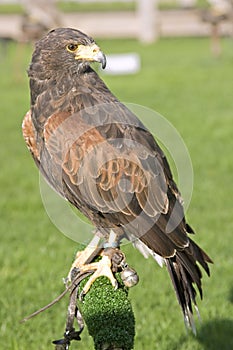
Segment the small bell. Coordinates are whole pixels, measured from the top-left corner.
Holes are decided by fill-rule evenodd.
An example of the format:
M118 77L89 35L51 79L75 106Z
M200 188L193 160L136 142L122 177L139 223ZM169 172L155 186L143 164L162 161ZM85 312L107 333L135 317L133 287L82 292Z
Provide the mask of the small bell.
M138 276L136 271L128 266L127 264L123 269L120 274L121 276L121 278L125 286L130 288L131 287L135 286L138 282L139 280L139 276Z

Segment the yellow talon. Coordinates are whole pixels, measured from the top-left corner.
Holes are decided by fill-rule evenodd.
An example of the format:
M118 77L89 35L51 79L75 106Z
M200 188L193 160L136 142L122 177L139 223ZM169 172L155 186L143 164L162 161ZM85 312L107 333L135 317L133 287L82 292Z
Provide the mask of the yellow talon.
M68 281L72 282L75 276L84 274L87 272L93 272L88 281L85 285L81 293L80 297L81 297L88 292L91 286L95 281L99 277L103 276L107 277L110 281L115 290L119 286L113 274L113 273L117 271L122 261L124 261L124 255L119 249L115 248L97 249L97 246L89 245L85 250L77 252L75 260L73 263L67 278ZM101 256L101 260L95 262L91 262L97 255Z
M89 290L91 286L95 281L98 278L102 276L109 278L113 287L117 290L118 285L116 280L114 276L113 275L111 268L111 260L108 256L104 255L100 261L85 265L81 269L82 272L91 270L95 271L91 276L88 281L85 285L82 291L82 295L86 294Z

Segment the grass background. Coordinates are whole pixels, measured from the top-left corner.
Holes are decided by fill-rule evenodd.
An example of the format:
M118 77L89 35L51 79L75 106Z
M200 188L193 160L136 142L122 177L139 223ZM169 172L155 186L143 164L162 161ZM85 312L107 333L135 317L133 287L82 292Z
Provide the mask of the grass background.
M138 252L128 245L124 247L127 257L128 263L136 269L140 277L140 283L129 292L135 313L136 325L135 350L176 350L228 350L233 348L233 278L232 271L233 261L232 234L233 230L232 209L233 188L232 184L233 162L232 156L233 144L233 100L232 96L233 84L233 45L229 38L222 41L223 53L219 60L211 57L208 39L164 39L153 45L144 46L134 41L98 41L105 53L127 52L136 51L142 56L142 70L134 76L103 76L111 89L122 101L140 104L152 108L164 116L175 126L182 136L190 152L195 176L192 201L187 214L189 221L197 232L195 239L208 252L215 262L210 280L204 276L204 301L198 303L203 322L197 324L198 332L197 338L186 334L181 313L165 269L161 269L151 260L145 260ZM23 47L13 44L6 46L0 46L0 116L1 120L0 137L1 144L0 151L0 209L1 231L0 256L0 322L1 344L5 349L16 350L35 349L39 350L52 349L51 341L61 337L64 328L68 298L65 298L51 309L24 324L19 323L20 319L49 302L63 291L62 277L66 276L76 249L78 245L60 233L50 221L41 202L39 190L38 172L27 150L21 135L21 121L29 105L29 95L26 71L32 50L30 46ZM72 345L72 349L92 349L92 341L85 330L81 342ZM76 229L82 232L82 225Z
M125 11L135 11L137 8L137 0L128 2L111 1L110 3L104 2L99 2L93 3L84 2L64 1L57 1L57 8L62 12L99 12L120 11L118 12ZM24 14L24 9L22 4L9 4L0 4L0 14ZM182 6L174 0L168 0L166 1L161 1L158 3L158 7L160 10L177 9L182 9ZM197 0L195 6L190 8L198 8L200 9L208 7L208 2L205 0Z

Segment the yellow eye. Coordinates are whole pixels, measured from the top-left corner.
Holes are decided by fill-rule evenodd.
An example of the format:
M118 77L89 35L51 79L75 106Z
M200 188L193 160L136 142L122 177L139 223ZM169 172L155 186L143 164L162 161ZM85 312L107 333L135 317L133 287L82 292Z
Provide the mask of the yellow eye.
M78 46L77 44L68 44L66 47L67 51L71 52L75 52L77 50Z

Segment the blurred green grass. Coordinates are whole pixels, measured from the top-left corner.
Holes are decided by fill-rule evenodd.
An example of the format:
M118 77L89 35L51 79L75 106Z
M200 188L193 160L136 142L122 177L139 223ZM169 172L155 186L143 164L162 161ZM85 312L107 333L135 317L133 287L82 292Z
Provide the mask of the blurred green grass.
M137 11L137 1L125 2L114 1L108 2L87 2L61 1L57 1L57 7L60 11L65 13L82 12L86 13L87 12L112 12L116 11L120 12L125 11ZM4 3L0 5L0 14L24 14L24 9L23 4L19 3L14 4L14 3ZM185 6L182 7L177 1L173 0L167 1L160 1L157 7L161 10L166 10L185 9ZM197 0L195 6L190 9L195 8L200 9L208 7L208 2L205 0Z
M179 308L166 270L158 267L154 261L145 259L134 249L128 245L124 247L129 264L137 270L140 277L140 284L130 291L136 319L135 350L145 349L176 350L228 350L233 348L233 318L232 314L233 286L232 268L233 264L232 234L233 230L232 211L233 188L232 184L233 162L232 154L233 146L233 101L232 97L233 83L233 43L228 39L222 40L223 54L218 60L211 56L208 39L164 39L153 45L142 45L132 40L120 40L98 41L105 53L129 52L136 51L142 56L142 70L134 76L103 76L112 91L123 101L135 103L154 109L167 118L178 129L186 144L191 156L194 172L194 187L192 201L187 214L189 221L196 230L195 241L206 249L215 262L210 280L204 275L204 301L198 303L203 322L197 323L198 333L196 338L186 334ZM51 341L62 336L65 323L68 296L51 309L24 324L19 323L20 319L49 302L63 290L62 277L66 276L78 244L63 236L50 221L41 202L39 190L38 172L27 150L21 135L21 124L23 117L29 106L29 94L26 70L29 63L32 47L9 44L8 47L0 46L0 116L1 120L0 137L1 142L0 153L0 184L1 188L0 205L1 234L0 255L0 278L1 282L0 305L0 331L2 348L13 350L36 349L52 349ZM85 330L82 342L73 345L72 349L92 349L92 341ZM82 232L82 225L76 229Z
M96 12L119 11L133 11L136 7L136 3L132 2L127 3L115 1L108 3L99 2L95 3L79 3L72 1L57 1L57 7L60 11L65 12ZM0 14L22 14L24 11L23 4L9 4L0 4Z

